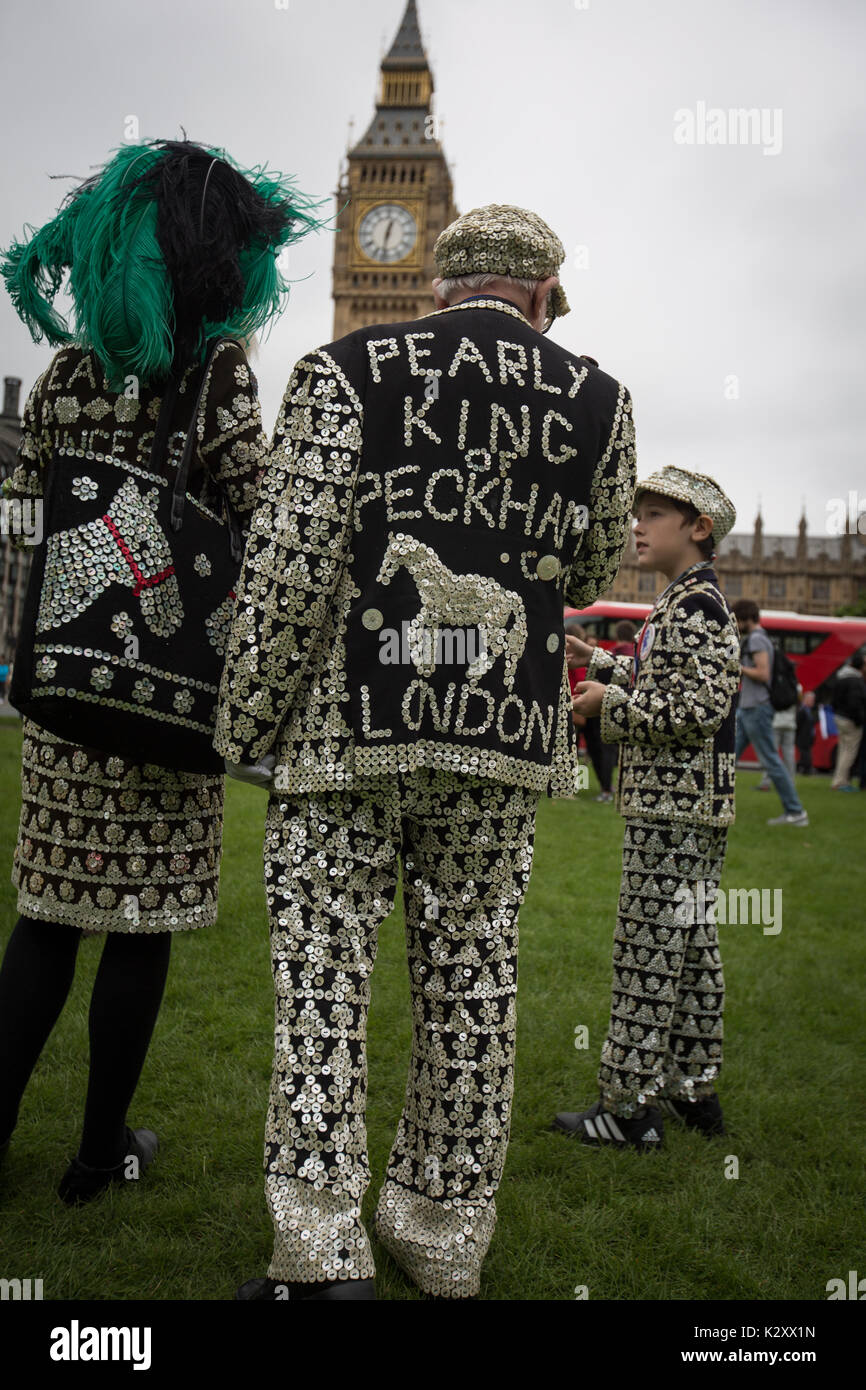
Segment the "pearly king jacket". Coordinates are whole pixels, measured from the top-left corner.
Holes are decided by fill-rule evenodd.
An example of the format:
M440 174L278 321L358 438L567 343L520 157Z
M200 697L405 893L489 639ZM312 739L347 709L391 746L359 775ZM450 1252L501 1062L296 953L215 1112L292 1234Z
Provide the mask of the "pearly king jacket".
M250 531L221 691L215 747L231 761L249 763L276 752L275 787L300 792L352 787L358 779L424 767L476 774L566 797L575 794L577 769L563 639L563 602L584 607L610 586L617 572L628 535L635 471L631 402L626 389L602 371L536 332L515 307L503 299L478 297L414 321L365 327L299 361L287 387Z
M736 700L740 677L739 638L737 626L712 569L701 565L684 572L661 594L635 642L635 657L615 656L597 647L587 670L587 679L608 683L602 700L600 733L604 741L621 745L616 805L625 817L722 827L734 821Z

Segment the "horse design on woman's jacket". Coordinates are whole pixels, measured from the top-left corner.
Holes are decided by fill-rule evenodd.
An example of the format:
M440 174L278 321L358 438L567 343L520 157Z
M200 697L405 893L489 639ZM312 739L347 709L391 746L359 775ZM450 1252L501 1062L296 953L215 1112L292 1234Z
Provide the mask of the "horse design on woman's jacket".
M119 489L104 516L50 536L37 627L40 632L61 627L83 613L111 584L121 584L140 600L142 618L152 633L163 638L174 634L182 625L183 611L169 544L157 521L149 497L141 495L133 479L127 478Z

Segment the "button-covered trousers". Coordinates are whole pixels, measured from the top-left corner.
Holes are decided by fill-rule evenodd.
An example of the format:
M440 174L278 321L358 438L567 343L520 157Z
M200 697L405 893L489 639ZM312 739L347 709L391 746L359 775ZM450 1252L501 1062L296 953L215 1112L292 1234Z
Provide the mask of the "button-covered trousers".
M368 779L361 790L271 794L266 822L265 871L275 989L275 1053L265 1141L266 1195L276 1230L270 1277L282 1282L372 1277L375 1263L361 1216L361 1202L370 1179L366 1135L366 1023L379 926L393 908L401 860L414 1038L405 1101L376 1210L376 1233L382 1244L422 1290L445 1297L470 1297L479 1291L481 1265L494 1231L496 1193L506 1156L513 1089L518 914L530 877L538 792L473 776L428 770Z
M713 1092L722 1063L724 983L713 904L724 864L727 830L635 819L625 821L623 868L613 953L613 981L609 1029L602 1051L598 1082L608 1108L628 1119L639 1106L661 1095L671 1099L698 1099Z

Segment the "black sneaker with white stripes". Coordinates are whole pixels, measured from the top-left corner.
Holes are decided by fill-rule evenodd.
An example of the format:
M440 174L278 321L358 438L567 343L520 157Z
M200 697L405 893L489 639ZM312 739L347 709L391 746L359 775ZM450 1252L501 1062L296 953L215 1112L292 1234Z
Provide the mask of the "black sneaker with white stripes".
M687 1127L695 1129L709 1137L722 1136L727 1133L724 1123L722 1109L718 1096L713 1094L693 1101L656 1097L656 1103L664 1113L680 1119Z
M615 1115L605 1109L600 1100L583 1112L561 1112L554 1117L553 1128L578 1138L582 1143L597 1146L607 1143L619 1147L633 1147L642 1152L660 1148L663 1142L664 1128L661 1111L654 1107L646 1107L642 1116L628 1119Z

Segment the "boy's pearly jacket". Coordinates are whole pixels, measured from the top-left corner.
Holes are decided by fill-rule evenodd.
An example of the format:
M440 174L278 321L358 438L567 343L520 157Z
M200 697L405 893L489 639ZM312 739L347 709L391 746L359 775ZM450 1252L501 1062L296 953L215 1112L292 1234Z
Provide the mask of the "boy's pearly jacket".
M366 327L301 359L288 385L251 527L222 687L215 747L231 761L253 763L270 750L276 753L275 787L300 792L352 787L356 779L424 767L479 775L564 796L574 795L577 771L564 650L563 603L586 606L612 584L628 537L635 471L630 397L623 385L535 331L515 307L500 298L478 297L415 321Z
M601 736L606 742L622 744L616 803L623 816L722 827L734 821L736 700L740 676L739 631L711 567L689 569L662 593L636 640L636 657L614 657L597 647L587 670L587 678L607 682L601 708Z

